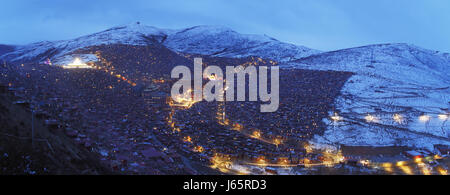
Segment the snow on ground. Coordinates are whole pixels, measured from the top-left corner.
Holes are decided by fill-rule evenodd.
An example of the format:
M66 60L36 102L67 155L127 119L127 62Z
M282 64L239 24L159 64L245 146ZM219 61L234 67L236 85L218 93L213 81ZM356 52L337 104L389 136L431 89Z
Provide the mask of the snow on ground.
M165 36L165 32L171 32L168 30L163 30L153 27L136 24L130 24L132 25L116 27L100 32L70 40L54 41L53 42L47 41L39 42L17 47L14 52L7 53L0 57L9 61L28 60L38 58L38 60L42 60L50 56L52 59L59 58L72 52L82 48L99 45L118 44L141 45L151 44L152 41L157 41Z
M434 144L450 144L450 119L444 119L443 114L450 115L450 59L448 54L422 49L412 45L404 44L382 44L342 50L324 53L312 56L290 63L283 67L323 70L347 71L356 73L345 85L342 90L342 94L336 101L337 113L343 117L343 121L335 122L328 119L324 120L329 126L324 135L315 137L313 142L331 144L339 144L363 146L387 146L398 145L432 149Z
M167 47L178 52L193 53L223 57L233 57L231 58L254 56L271 59L282 62L294 60L314 54L320 53L320 51L296 45L281 42L265 35L258 35L240 34L228 28L219 26L197 26L191 28L185 29L169 35L167 39L164 43Z

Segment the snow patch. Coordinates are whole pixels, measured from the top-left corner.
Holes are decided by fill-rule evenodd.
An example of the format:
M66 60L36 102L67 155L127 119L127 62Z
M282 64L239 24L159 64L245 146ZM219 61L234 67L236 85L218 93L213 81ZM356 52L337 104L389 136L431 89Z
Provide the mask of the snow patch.
M298 68L320 70L346 71L355 73L344 86L341 92L342 94L336 101L337 112L345 119L338 124L324 119L329 126L324 135L315 137L314 142L330 144L342 144L358 146L387 146L398 145L432 149L434 144L443 144L450 145L450 126L448 122L439 119L438 114L449 114L450 108L450 60L447 54L429 50L406 44L381 44L329 52L315 55L284 65L285 68ZM405 118L405 122L401 124L393 119L394 114L400 114ZM369 114L380 119L377 123L369 122L364 118ZM425 122L418 119L423 114L430 115L430 120Z

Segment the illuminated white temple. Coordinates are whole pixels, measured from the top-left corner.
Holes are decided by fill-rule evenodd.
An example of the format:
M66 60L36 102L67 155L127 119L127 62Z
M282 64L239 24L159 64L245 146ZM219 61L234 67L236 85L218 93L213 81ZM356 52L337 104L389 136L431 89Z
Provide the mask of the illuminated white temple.
M66 69L83 69L92 68L92 67L83 62L80 58L75 58L74 61L66 65L61 66Z

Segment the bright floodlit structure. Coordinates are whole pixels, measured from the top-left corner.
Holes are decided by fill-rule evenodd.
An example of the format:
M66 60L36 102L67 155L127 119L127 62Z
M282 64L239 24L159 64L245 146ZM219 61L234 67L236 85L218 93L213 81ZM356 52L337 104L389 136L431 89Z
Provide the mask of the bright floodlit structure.
M75 58L73 62L66 65L61 66L66 69L87 69L92 68L92 67L83 62L80 58Z
M180 95L176 95L175 97L172 97L172 101L169 101L169 105L171 106L184 108L188 109L192 107L197 101L194 100L192 96L192 90L187 90L184 94Z

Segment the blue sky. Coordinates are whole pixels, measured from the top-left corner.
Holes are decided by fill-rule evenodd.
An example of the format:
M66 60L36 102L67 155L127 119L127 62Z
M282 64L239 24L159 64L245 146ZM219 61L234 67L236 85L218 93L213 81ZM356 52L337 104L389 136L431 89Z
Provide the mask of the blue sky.
M157 0L129 0L123 1L101 0L71 0L1 0L0 23L0 43L7 44L24 44L44 40L53 40L70 39L104 30L110 27L139 21L143 24L164 28L181 28L204 24L228 26L241 33L266 34L279 40L322 50L332 50L378 43L398 42L414 44L425 48L450 52L450 1L446 0Z

